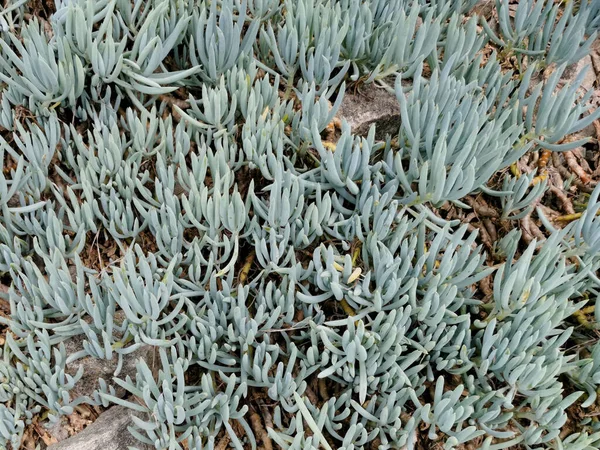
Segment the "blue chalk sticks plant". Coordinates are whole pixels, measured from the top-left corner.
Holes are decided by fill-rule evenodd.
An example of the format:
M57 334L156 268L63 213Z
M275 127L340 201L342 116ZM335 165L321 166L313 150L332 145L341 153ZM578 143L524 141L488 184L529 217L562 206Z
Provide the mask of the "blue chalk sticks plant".
M0 281L0 449L19 449L34 426L48 427L90 405L101 410L118 404L137 413L128 429L140 446L159 450L244 449L527 449L586 450L600 447L600 313L598 309L600 256L600 174L597 142L589 130L600 126L599 85L588 85L583 61L593 51L600 27L600 1L497 0L482 8L476 0L24 0L3 2L0 17ZM369 109L369 89L378 89L397 103L394 131L381 138L376 125L358 135L343 112L345 101L360 101ZM80 389L86 374L82 359L115 362L110 377L94 379L89 393ZM136 358L133 373L122 370L127 361L145 349L154 359Z

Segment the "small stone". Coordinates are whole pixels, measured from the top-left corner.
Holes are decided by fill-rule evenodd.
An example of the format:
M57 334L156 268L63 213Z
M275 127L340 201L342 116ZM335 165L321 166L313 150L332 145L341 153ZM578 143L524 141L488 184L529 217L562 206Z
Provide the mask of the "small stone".
M339 118L346 120L350 125L353 134L366 136L372 124L376 124L376 139L384 139L387 133L393 136L398 134L400 123L400 109L399 104L395 96L384 89L378 87L373 84L369 84L360 88L358 93L352 94L347 90L338 113Z
M140 450L149 450L151 447L135 439L126 428L133 425L132 416L139 414L131 410L121 406L113 406L99 416L97 420L79 433L58 443L49 446L47 450L128 450L129 447L134 447Z

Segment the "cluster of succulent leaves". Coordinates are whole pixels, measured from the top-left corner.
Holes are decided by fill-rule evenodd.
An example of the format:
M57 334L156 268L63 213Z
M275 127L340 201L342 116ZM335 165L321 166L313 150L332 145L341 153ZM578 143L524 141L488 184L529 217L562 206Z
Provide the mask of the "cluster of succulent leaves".
M248 411L261 401L271 418L266 430L273 445L285 449L413 448L417 438L440 442L447 450L473 440L483 449L524 448L591 449L600 446L600 424L595 416L584 420L572 434L562 433L569 407L577 400L583 409L594 404L600 383L600 343L585 349L586 335L574 328L573 314L598 297L600 260L600 189L596 189L582 218L559 230L546 220L547 239L524 247L517 229L496 242L497 265L488 266L483 248L465 225L436 216L433 208L449 202L465 209L464 196L480 192L500 197L506 220L522 218L546 189L544 182L531 187L533 174L515 178L506 174L500 191L487 185L491 177L534 149L569 150L584 142L561 142L599 117L580 88L584 75L559 85L564 69L586 55L599 27L600 1L566 2L523 0L513 12L507 0L496 1L496 22L470 14L475 0L55 0L55 11L45 19L32 14L30 2L21 0L0 11L1 140L0 145L0 267L11 312L0 319L7 332L0 362L0 448L18 448L26 427L36 416L53 423L82 404L126 406L140 413L129 430L139 441L157 449L212 449L225 434L233 448L257 448L262 438L250 424ZM366 136L355 135L344 120L334 146L327 140L347 86L373 83L397 97L401 117L395 134L378 141L374 127ZM115 379L100 380L91 395L74 395L84 372L69 369L81 357L116 361ZM154 367L140 358L135 377L120 377L123 361L142 348L154 349ZM477 282L493 277L493 297L483 298ZM68 355L65 344L74 338L83 341L82 350ZM517 60L513 71L501 65L510 56ZM103 255L99 245L115 245L111 256ZM120 399L115 388L124 388L130 396Z

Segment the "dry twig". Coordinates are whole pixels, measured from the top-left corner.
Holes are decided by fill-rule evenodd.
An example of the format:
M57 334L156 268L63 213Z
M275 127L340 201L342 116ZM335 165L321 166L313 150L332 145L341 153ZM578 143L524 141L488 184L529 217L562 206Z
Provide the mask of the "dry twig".
M562 189L557 188L555 185L550 186L550 190L557 198L563 210L568 214L574 214L575 212L573 205L571 201Z
M259 414L253 411L250 416L250 420L252 428L256 436L256 437L260 439L263 445L264 450L272 450L273 448L272 442L267 432L263 426Z
M565 151L563 154L566 162L569 167L579 178L583 184L589 183L591 179L590 177L578 163L573 151Z

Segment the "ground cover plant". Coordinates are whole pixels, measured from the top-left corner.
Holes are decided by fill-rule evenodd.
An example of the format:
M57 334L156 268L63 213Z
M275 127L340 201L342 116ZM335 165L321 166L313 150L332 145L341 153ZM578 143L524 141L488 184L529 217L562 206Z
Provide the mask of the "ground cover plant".
M600 1L496 0L485 13L473 0L22 0L5 2L0 14L0 273L1 277L0 448L45 448L45 429L85 409L122 405L139 413L128 429L140 444L159 449L318 449L507 448L594 449L600 447L600 312L597 308L600 260L600 166L594 129L600 116L593 97L599 85L583 86L589 68L578 63L591 52L600 28ZM345 97L377 88L396 98L399 115L394 133L381 136L374 125L365 135L355 134L339 111ZM81 393L85 358L115 362L110 377L95 379L92 391ZM123 375L123 365L135 357L134 375Z

